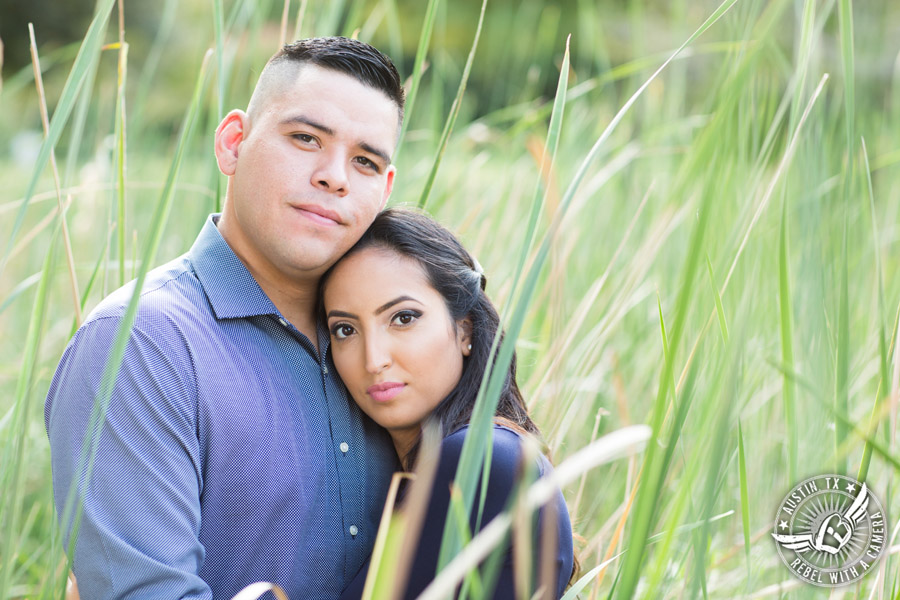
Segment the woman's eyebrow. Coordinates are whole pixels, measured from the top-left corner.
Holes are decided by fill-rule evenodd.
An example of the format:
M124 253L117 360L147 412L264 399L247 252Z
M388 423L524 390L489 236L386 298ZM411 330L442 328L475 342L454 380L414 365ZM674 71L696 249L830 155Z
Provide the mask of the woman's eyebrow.
M405 301L412 301L420 304L422 303L410 296L406 295L402 295L384 304L374 311L374 315L379 315L398 303Z
M329 319L333 317L340 317L345 318L358 319L358 316L354 314L342 311L337 310L333 310L328 312L327 316L325 317Z

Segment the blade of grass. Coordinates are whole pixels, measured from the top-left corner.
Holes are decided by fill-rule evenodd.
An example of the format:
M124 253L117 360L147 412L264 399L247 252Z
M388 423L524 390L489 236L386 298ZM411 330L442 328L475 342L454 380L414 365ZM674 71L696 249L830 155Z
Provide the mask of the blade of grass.
M388 566L394 564L397 559L396 554L402 547L402 543L407 527L405 520L402 516L396 513L396 503L400 485L403 479L412 477L409 473L398 472L393 474L372 553L371 561L361 600L370 600L381 597L388 598L392 587L387 576Z
M363 592L363 600L382 599L391 600L402 597L406 590L409 573L419 541L439 461L441 436L437 423L430 422L424 427L420 452L414 475L409 476L413 481L404 501L401 515L395 518L393 480L379 527L369 569ZM402 529L401 537L394 528ZM395 542L395 547L391 547L390 540Z
M217 81L216 110L216 121L221 123L224 113L224 101L226 90L226 86L224 42L225 37L223 0L212 0L213 12ZM221 212L221 177L216 174L216 190L214 206L214 212Z
M634 425L619 429L602 437L592 444L579 450L558 465L552 473L538 480L515 500L523 503L528 510L535 510L549 501L558 490L577 480L582 473L637 451L650 439L650 429L644 425ZM449 595L468 573L489 555L493 548L503 540L512 523L511 514L507 510L497 516L475 535L471 543L448 564L423 591L417 600L439 600Z
M278 48L284 46L287 41L287 33L290 10L290 0L283 0L283 9L281 19Z
M39 283L41 276L41 271L28 277L21 281L13 288L0 306L0 314L2 314L19 296L32 287Z
M292 39L297 40L301 38L301 34L302 26L304 21L308 0L301 0L300 4L298 8ZM399 54L394 55L399 57Z
M664 446L665 452L657 470L659 474L656 484L656 489L662 489L684 428L689 410L693 401L693 389L697 368L693 366L688 372L685 385L680 390L676 390L674 379L670 374L670 392L672 401L665 412L664 424L674 407L675 411ZM651 594L657 593L665 568L664 563L677 531L676 526L666 527L663 537L663 550L659 552L659 565L648 581ZM693 490L694 485L681 487L675 500L670 509L670 523L680 523L680 517L692 505L693 499L688 490ZM672 360L672 346L667 337L661 304L658 297L658 307L664 360L668 362ZM684 475L687 480L694 481L697 477L696 472ZM662 404L655 404L654 409L663 412ZM699 471L700 462L692 465L694 471ZM651 463L645 461L641 469L649 468ZM649 536L648 543L653 540L655 536Z
M822 76L816 89L813 93L800 119L790 137L790 141L776 170L770 179L768 185L746 230L734 257L719 294L724 295L750 237L751 233L767 205L778 184L792 161L799 138L799 134L824 87L829 77L827 73ZM689 367L705 334L715 317L715 312L713 311L700 333L697 337L679 381L683 381Z
M861 146L862 156L864 163L864 171L866 175L867 193L872 225L875 266L878 287L879 325L878 329L880 388L883 392L876 400L873 414L877 414L883 397L890 397L891 384L890 383L889 354L886 341L886 313L883 278L880 255L880 246L872 183L871 172L865 140L861 139ZM868 441L864 447L862 459L858 473L858 481L864 481L867 476L873 449L872 445ZM892 410L896 411L896 405Z
M717 9L631 97L617 113L586 156L562 199L560 206L529 271L521 290L521 295L511 316L507 331L501 345L499 332L491 348L484 380L477 396L470 425L470 434L464 443L455 479L460 485L467 508L473 506L475 490L475 479L480 467L486 444L490 443L490 426L506 372L511 361L515 343L522 327L526 310L534 293L539 275L549 253L550 245L587 170L609 137L638 98L682 49L713 25L737 0L725 0ZM447 564L451 556L457 553L460 546L448 522L444 529L439 561L439 570ZM701 221L707 216L701 210Z
M716 284L711 261L709 255L706 255L708 272L715 300L716 312L717 313L720 327L720 331L723 341L727 346L728 340L728 330L721 298Z
M556 94L552 107L547 137L541 158L542 173L548 173L552 172L558 149L562 122L564 116L570 66L570 35L566 39L566 44L557 85ZM527 257L533 245L538 221L549 192L549 179L545 185L539 175L535 188L530 210L527 229L512 280L514 282L519 282ZM516 291L514 287L509 296L514 297Z
M276 600L288 600L288 596L280 586L269 582L257 582L247 586L237 593L231 600L256 600L269 592L275 596Z
M126 165L126 104L125 94L126 86L128 45L124 43L124 27L120 22L120 38L119 57L117 73L117 94L115 124L115 137L116 141L114 167L116 178L116 207L118 242L117 253L119 260L119 286L124 285L127 280L125 268L126 245L125 241L126 223L126 181L125 177ZM119 0L119 10L121 16L122 12L121 0Z
M751 545L750 512L749 495L749 487L747 473L747 466L745 454L745 447L742 429L742 425L740 419L738 421L738 462L742 525L747 573L746 579L748 591L751 585L752 575L750 555Z
M427 178L417 206L422 209L426 206L431 190L457 118L459 113L480 38L483 23L488 0L483 0L479 17L472 45L469 52L457 93L444 126L430 173Z
M847 415L849 411L849 376L850 330L848 246L849 194L844 197L843 215L844 213L840 263L838 267L840 274L837 329L837 348L834 399L836 410ZM835 451L842 446L848 436L848 429L839 421L835 424L834 435L834 445ZM846 460L836 458L835 473L847 473ZM845 174L848 193L853 174Z
M869 426L866 431L860 428L856 420L852 419L850 415L836 411L833 405L816 397L815 400L836 418L836 420L840 421L853 433L866 444L866 448L870 448L869 452L877 454L896 471L900 472L900 460L896 457L881 443L875 439L875 433L884 415L883 406L878 414L873 410ZM882 396L880 388L876 396L876 400Z
M177 21L178 0L165 0L159 21L159 25L154 36L152 45L144 58L140 71L137 77L138 81L134 95L131 112L132 118L132 131L133 139L142 139L141 130L144 125L144 108L154 86L158 83L155 79L164 50L166 49Z
M429 0L426 10L415 57L411 79L410 87L407 94L404 110L404 117L397 145L393 158L393 162L397 163L413 113L424 69L423 67L434 26L439 0Z
M115 0L100 0L94 17L85 36L65 84L55 111L51 120L49 130L41 146L31 177L4 250L3 257L0 261L0 275L4 271L17 235L23 223L28 204L34 193L39 179L50 158L51 152L58 142L67 121L74 107L75 102L89 73L91 64L99 54L104 30Z
M839 286L839 294L837 355L835 397L836 408L845 414L849 412L849 365L850 335L848 232L850 216L850 198L855 178L856 157L854 127L855 107L853 42L852 8L851 0L840 0L838 16L844 86L844 98L846 141L848 168L843 171L842 175L844 182L844 204L843 235L840 266L841 280ZM835 423L835 449L841 447L848 435L848 430L843 424ZM846 459L841 459L836 466L836 473L847 473Z
M626 555L617 595L620 598L631 598L636 587L650 529L653 523L659 502L659 493L665 474L664 466L667 461L657 458L657 445L661 439L665 401L672 386L674 350L678 348L687 316L693 281L706 229L709 213L708 207L712 197L711 193L705 195L703 203L699 209L699 218L692 234L687 257L684 262L681 288L676 305L676 314L663 370L660 377L657 396L652 413L653 442L649 446L644 460L649 478L643 480L636 504L629 551ZM670 443L667 454L673 450Z
M386 16L386 21L388 32L388 41L389 55L398 59L404 55L401 42L402 40L402 32L401 28L402 22L399 14L396 0L384 0Z
M565 593L560 600L575 600L579 597L578 594L596 577L610 564L619 558L624 553L620 553L605 560L580 577Z
M181 133L170 169L148 233L133 293L120 324L102 375L99 390L91 416L81 452L79 472L83 473L83 481L88 481L93 470L101 431L112 396L119 368L121 364L136 314L141 291L148 272L155 258L173 202L175 185L188 143L191 138L206 82L209 62L213 53L210 49L204 57L197 80L193 96L183 123ZM79 491L80 486L72 484L61 521L64 529L71 532L67 552L67 567L71 568L72 558L80 524L83 498Z
M75 271L73 251L66 218L66 207L63 203L60 180L55 157L55 153L51 150L50 161L54 179L57 200L58 212L70 281L70 290L73 296L76 322L80 323L82 319L81 308L78 300L79 296L77 276ZM33 25L29 23L30 48L36 86L38 95L41 118L45 139L49 132L49 120L37 47Z
M83 93L79 95L74 115L65 164L66 166L63 178L63 184L66 188L72 184L78 163L78 155L84 140L84 132L88 116L92 103L93 90L101 54L97 53L88 67L83 85ZM37 201L37 194L32 201Z
M838 22L840 38L841 56L844 84L844 104L845 112L846 142L849 158L856 155L854 127L855 123L855 72L852 0L839 0Z
M793 345L793 320L790 283L788 238L787 231L787 202L783 197L779 244L779 289L780 329L782 357L783 364L790 370L794 370ZM798 447L796 415L795 391L792 380L785 376L783 380L783 397L788 458L788 475L789 481L797 481Z
M713 397L721 397L722 401L706 407L709 414L710 429L708 445L697 452L709 456L706 472L705 484L699 495L701 525L694 536L694 576L690 589L695 589L698 585L704 598L709 598L707 567L709 547L713 540L712 521L716 518L714 514L715 507L721 492L728 451L731 428L731 415L738 393L737 386L741 376L740 364L742 349L742 345L734 344L727 347L727 358L713 376L711 388ZM725 393L715 393L715 390L725 388ZM689 598L697 595L689 592Z
M0 522L2 526L4 551L0 560L0 598L13 597L10 588L19 548L13 541L18 531L25 495L24 482L25 444L27 436L28 412L37 373L37 365L48 298L48 291L53 275L57 241L62 221L60 217L46 254L22 352L22 362L13 400L12 424L4 446L3 459L0 463L0 484L5 491L0 496Z

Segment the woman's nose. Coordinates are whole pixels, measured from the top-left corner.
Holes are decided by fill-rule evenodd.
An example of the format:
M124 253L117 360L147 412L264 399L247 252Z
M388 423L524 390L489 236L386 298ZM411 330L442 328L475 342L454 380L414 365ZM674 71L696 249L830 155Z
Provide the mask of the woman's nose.
M366 343L366 370L372 374L377 374L383 371L392 364L391 354L387 344L377 338L370 337Z

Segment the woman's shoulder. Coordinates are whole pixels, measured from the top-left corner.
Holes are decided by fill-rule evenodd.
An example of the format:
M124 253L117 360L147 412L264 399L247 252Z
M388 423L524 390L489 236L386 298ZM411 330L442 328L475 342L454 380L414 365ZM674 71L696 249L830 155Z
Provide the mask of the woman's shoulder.
M491 468L492 476L499 473L516 474L521 468L521 461L527 434L519 432L503 424L494 424L492 430ZM457 463L461 455L463 444L471 429L466 425L444 438L442 442L441 453L442 462ZM542 453L536 457L539 475L544 475L547 470L551 468L548 460Z

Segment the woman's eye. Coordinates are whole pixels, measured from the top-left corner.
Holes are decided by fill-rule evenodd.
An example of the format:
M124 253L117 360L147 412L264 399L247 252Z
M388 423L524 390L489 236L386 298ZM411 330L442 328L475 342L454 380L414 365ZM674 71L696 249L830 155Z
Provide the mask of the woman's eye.
M414 311L404 311L399 313L394 316L393 321L397 324L403 326L411 324L421 316L421 313Z
M348 337L354 333L353 327L347 324L336 324L332 329L332 335L337 339L344 339Z
M312 135L300 133L296 133L298 134L293 134L293 137L299 141L306 143L311 143L315 142L315 138Z

